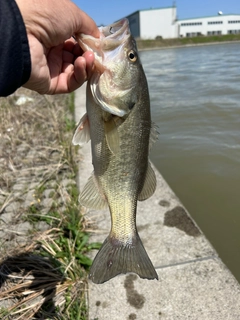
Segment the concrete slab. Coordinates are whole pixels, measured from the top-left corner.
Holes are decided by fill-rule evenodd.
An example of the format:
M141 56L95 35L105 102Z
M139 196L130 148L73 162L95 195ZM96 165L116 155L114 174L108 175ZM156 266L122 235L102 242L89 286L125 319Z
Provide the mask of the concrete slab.
M157 179L157 190L151 198L143 202L138 202L137 215L137 224L140 236L147 251L159 275L159 281L150 281L139 279L136 275L119 276L101 285L89 284L89 319L93 320L122 319L226 319L240 319L240 287L237 281L219 259L216 252L197 226L179 200L155 168ZM108 210L86 210L86 214L97 224L97 232L93 234L91 240L103 242L110 230L110 214ZM93 169L91 159L90 142L80 149L82 159L79 170L79 187L81 191ZM85 85L75 92L75 118L77 122L85 112Z
M240 289L236 285L235 280L228 271L223 264L216 259L206 260L158 269L159 280L147 281L139 278L133 274L118 277L102 285L89 284L89 320L129 320L135 319L142 320L159 320L164 319L169 320L184 319L198 320L227 319L236 320L240 318Z

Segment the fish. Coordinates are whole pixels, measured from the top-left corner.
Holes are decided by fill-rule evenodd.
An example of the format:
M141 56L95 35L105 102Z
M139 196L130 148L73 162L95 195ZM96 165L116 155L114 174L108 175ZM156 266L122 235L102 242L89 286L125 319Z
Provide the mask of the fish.
M144 247L137 230L136 220L137 202L145 200L152 196L156 188L156 177L148 157L150 147L156 139L158 132L151 120L149 91L146 77L139 56L135 39L132 37L127 19L123 19L105 27L100 27L100 37L96 38L86 35L80 35L78 40L83 51L91 50L95 57L95 69L87 82L86 97L86 113L80 121L75 131L72 141L74 145L81 145L91 140L92 162L94 170L79 196L80 204L89 208L98 209L109 208L111 216L111 230L94 259L89 274L89 279L98 284L103 283L120 274L135 273L142 279L158 279L157 273Z

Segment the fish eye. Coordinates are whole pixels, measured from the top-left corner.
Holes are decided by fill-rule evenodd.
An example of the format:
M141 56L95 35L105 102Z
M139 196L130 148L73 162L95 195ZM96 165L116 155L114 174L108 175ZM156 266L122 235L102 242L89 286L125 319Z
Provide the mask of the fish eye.
M128 52L128 57L131 62L135 62L137 59L137 55L135 51L131 50Z

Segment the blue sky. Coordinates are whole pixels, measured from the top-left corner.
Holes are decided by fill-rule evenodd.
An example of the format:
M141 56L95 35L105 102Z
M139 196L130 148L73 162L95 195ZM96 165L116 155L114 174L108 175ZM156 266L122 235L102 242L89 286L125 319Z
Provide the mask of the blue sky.
M94 19L97 25L105 24L106 25L113 22L138 10L145 9L167 7L172 6L173 1L169 0L132 0L128 1L124 0L85 0L84 1L78 0L73 0L73 2ZM240 0L178 0L176 2L178 19L182 19L206 16L212 16L217 15L218 11L222 11L225 14L240 14Z

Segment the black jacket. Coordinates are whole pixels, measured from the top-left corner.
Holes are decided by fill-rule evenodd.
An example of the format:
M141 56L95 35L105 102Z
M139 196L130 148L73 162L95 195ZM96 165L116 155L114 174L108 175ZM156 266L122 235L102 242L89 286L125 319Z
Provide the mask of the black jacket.
M14 92L18 88L28 81L31 71L31 60L27 36L25 26L19 9L14 0L0 0L0 96L6 96Z

